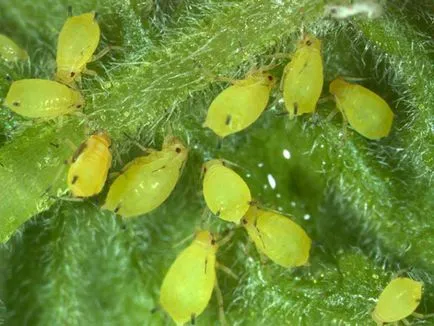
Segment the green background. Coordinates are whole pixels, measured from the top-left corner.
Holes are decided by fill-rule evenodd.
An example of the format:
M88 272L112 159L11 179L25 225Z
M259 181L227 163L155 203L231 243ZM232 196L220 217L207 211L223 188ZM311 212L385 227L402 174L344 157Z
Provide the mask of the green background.
M204 160L219 157L228 159L237 165L236 171L245 178L255 198L265 206L291 215L313 239L310 266L288 270L267 261L263 263L242 229L237 229L231 242L219 251L218 259L240 276L237 282L223 273L217 273L225 302L226 317L232 325L373 325L370 314L381 291L393 276L402 273L424 282L424 296L417 312L434 312L433 278L434 266L433 116L434 98L434 8L431 1L387 1L383 15L374 21L362 17L337 22L323 16L325 1L283 0L191 0L151 1L141 0L13 1L0 1L0 30L28 50L31 62L14 65L0 64L0 76L10 75L14 80L25 78L52 78L55 70L56 39L67 14L67 5L72 3L75 14L96 10L102 32L101 49L110 44L123 47L89 66L98 72L98 78L83 77L82 90L86 99L85 117L65 117L62 122L29 122L5 109L0 110L0 251L0 324L11 325L158 325L171 324L163 312L150 313L158 303L158 291L165 273L177 254L186 244L173 246L199 228L205 206L201 192L200 167ZM339 75L350 77L379 94L391 105L395 118L391 135L380 141L370 141L349 129L347 139L343 141L341 117L325 120L335 105L326 101L318 105L318 120L305 116L292 120L275 114L284 110L280 92L275 87L267 110L253 126L224 140L220 150L216 135L201 127L211 100L228 84L210 81L204 71L239 79L254 65L270 64L270 56L277 52L292 52L302 25L309 31L322 39L325 70L324 97L330 81ZM174 192L162 206L146 216L124 221L99 208L106 194L80 202L51 199L41 194L50 186L52 196L65 194L65 168L61 178L54 180L62 162L73 153L67 141L79 144L90 130L107 130L113 138L114 171L141 153L125 132L145 146L159 148L165 135L171 132L184 140L190 148L190 155L182 177ZM209 306L197 321L198 325L218 325L217 304L213 296ZM213 220L210 229L223 232L230 224ZM5 97L10 82L0 77L0 97ZM280 60L272 72L279 78L287 60ZM433 319L410 320L416 324L434 324ZM274 190L267 181L271 174L277 183ZM288 160L282 155L285 149L292 155Z

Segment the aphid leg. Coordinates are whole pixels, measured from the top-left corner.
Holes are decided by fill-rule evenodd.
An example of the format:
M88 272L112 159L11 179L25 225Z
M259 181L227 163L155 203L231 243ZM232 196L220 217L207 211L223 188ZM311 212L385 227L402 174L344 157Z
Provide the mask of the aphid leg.
M225 317L224 309L224 305L223 296L220 288L218 282L217 278L216 276L215 283L215 291L218 304L219 308L219 316L220 322L222 326L226 326L227 324Z
M231 115L227 115L226 117L225 124L226 125L228 125L226 126L230 125L232 118L232 116Z
M231 229L228 234L224 237L218 240L218 245L219 247L223 246L230 241L234 234L234 233Z
M410 326L412 324L408 321L409 320L403 319L401 320L404 325L406 326Z
M122 50L122 47L118 46L114 46L110 45L108 46L102 50L97 54L92 56L92 59L88 63L96 61L100 59L104 56L109 52L112 50Z
M150 149L149 149L143 146L129 135L125 132L122 133L129 139L129 140L133 142L134 146L135 145L144 152L146 153L150 153L156 150Z
M434 317L434 313L427 314L423 314L415 312L414 311L411 315L418 319L426 319Z
M339 111L337 108L334 108L328 115L325 120L327 122L331 121L336 115Z
M228 275L236 280L238 280L239 279L237 275L229 268L228 267L217 262L216 263L216 268L217 268Z
M84 74L94 77L97 77L98 75L96 71L89 69L85 68L83 71L83 75Z

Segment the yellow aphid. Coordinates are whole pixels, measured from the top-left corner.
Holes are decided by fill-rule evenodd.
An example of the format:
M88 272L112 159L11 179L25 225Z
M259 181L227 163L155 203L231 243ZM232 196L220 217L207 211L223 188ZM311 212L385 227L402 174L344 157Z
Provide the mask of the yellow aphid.
M58 39L56 60L57 64L56 80L68 85L73 85L75 80L79 80L82 72L86 71L86 64L91 61L94 53L99 43L100 37L100 29L95 17L95 12L69 17L63 26Z
M372 314L374 321L379 325L386 323L396 322L405 318L412 314L417 308L420 302L422 295L422 283L408 278L403 278L399 277L399 278L394 279L388 284L379 297L376 307Z
M329 86L330 93L334 95L337 107L343 115L345 120L352 126L352 128L366 138L375 140L389 135L393 120L394 115L388 104L378 95L364 87L356 84L352 84L347 82L341 78L336 78Z
M245 228L259 251L267 256L273 261L281 266L290 268L307 264L309 258L309 254L311 246L311 240L304 230L297 224L284 216L271 211L266 211L252 205L242 221Z
M188 150L177 137L166 137L161 151L151 151L149 155L136 158L125 166L110 188L103 208L113 211L123 217L131 217L147 213L158 207L166 200L173 190L177 183L183 167L188 155Z
M225 166L223 161L219 160L210 160L204 164L203 169L204 174L203 187L203 194L208 207L211 211L222 219L230 222L239 223L241 219L247 211L252 200L249 188L243 179L239 175L229 168Z
M296 51L291 60L284 69L284 74L282 80L283 93L285 106L289 113L291 119L295 116L315 112L316 106L322 90L323 84L323 67L321 51L321 41L311 35L306 35L303 39L299 41Z
M54 81L38 79L22 79L24 80L14 81L11 85L5 100L4 105L13 111L23 116L33 118L52 118L73 112L83 107L85 103L83 98L79 92L64 85Z
M216 253L218 247L214 239L212 234L207 231L199 231L192 244L181 252L169 269L162 283L160 294L160 306L167 312L177 325L182 325L190 321L194 321L206 308L210 300L216 281Z
M258 71L247 75L245 79L232 82L234 84L227 88L218 95L210 105L206 119L203 126L209 128L222 138L242 130L246 128L256 121L264 110L268 102L271 90L275 82L273 76L268 73Z
M89 139L82 143L74 154L71 160L71 164L68 173L67 180L68 186L74 197L89 197L98 194L102 189L105 183L110 165L111 167L112 156L109 148L111 141L107 134L102 132L103 133L97 133L89 137Z
M6 36L2 34L0 34L0 57L7 61L11 61L12 62L20 60L26 60L28 59L28 55L26 51L21 48L12 40Z

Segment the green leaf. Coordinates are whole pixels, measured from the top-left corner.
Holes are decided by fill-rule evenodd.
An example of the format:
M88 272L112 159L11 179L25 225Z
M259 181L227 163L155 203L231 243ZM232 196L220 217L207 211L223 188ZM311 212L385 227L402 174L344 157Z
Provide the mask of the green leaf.
M72 8L75 14L95 10L103 33L100 49L110 44L123 47L89 66L98 72L98 78L83 77L82 90L87 102L84 116L65 117L63 121L30 123L6 110L1 110L0 165L0 243L0 325L164 325L167 318L162 311L151 313L158 304L159 287L168 268L185 244L175 246L201 225L205 206L201 192L200 168L205 159L221 157L232 161L248 184L256 199L265 206L288 214L307 231L313 242L309 266L289 271L262 259L242 229L236 229L233 239L218 252L218 260L233 270L239 281L218 272L228 323L239 325L287 324L314 325L374 325L370 315L376 299L393 275L404 272L424 283L424 295L418 312L425 313L433 310L434 237L433 142L433 112L434 102L432 18L434 14L428 2L389 1L380 19L369 20L362 16L338 22L323 16L324 4L321 0L273 1L266 0L208 1L89 1L77 0ZM220 149L216 135L202 127L208 106L226 84L213 82L208 74L240 78L255 65L267 65L275 52L292 52L302 26L322 39L326 81L323 95L327 96L328 83L339 75L361 79L361 83L387 100L396 115L391 135L380 141L370 141L349 129L347 138L343 140L341 118L326 120L335 104L322 100L315 120L306 115L291 121L275 114L284 110L279 90L275 88L267 111L249 128L224 140ZM55 198L64 195L66 167L63 163L90 130L107 130L113 138L114 172L140 153L131 138L136 139L145 146L160 147L164 136L170 132L182 138L190 147L190 155L182 177L174 192L163 205L150 214L125 221L99 208L106 194L80 202L70 202ZM0 3L0 28L29 51L31 62L14 65L0 64L0 73L16 80L24 78L51 78L54 73L57 35L66 17L67 2L24 1ZM218 306L215 297L197 321L199 325L218 325ZM218 233L232 226L221 221L212 221L210 228ZM279 78L287 60L273 60L279 65L271 71ZM9 82L4 78L0 83L0 96L6 96Z

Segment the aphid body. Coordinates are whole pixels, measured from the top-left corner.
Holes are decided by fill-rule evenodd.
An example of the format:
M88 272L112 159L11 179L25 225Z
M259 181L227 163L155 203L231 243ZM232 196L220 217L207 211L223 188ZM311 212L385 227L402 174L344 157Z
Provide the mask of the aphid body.
M315 113L317 103L322 91L323 83L323 66L321 50L321 41L311 35L306 35L303 39L298 42L296 50L291 60L284 69L282 87L285 106L289 113L290 118L307 113Z
M60 83L54 81L38 79L24 79L22 80L14 81L11 85L5 100L4 105L13 111L23 116L33 118L52 118L73 112L83 107L85 103L83 98L79 92Z
M207 231L201 231L197 233L192 244L181 252L169 269L162 283L160 294L160 304L175 322L179 325L192 321L204 311L210 300L216 281L216 259L217 245L212 234Z
M246 215L242 220L243 224L247 231L250 238L255 244L259 251L281 266L289 268L304 265L308 262L311 245L311 240L304 230L297 224L284 216L271 211L265 211L255 206L251 206Z
M86 68L86 64L91 61L94 53L99 43L100 37L100 29L95 17L95 13L91 12L76 16L69 17L63 26L58 39L56 60L57 64L56 80L67 85L73 85L75 80L79 80L81 74Z
M330 93L334 95L337 107L343 115L345 120L352 126L352 128L366 138L375 140L389 135L393 120L394 115L388 104L379 96L365 87L356 84L352 84L347 82L341 78L336 78L329 86Z
M207 116L203 126L209 128L215 132L218 136L222 138L242 130L246 128L256 121L265 109L269 99L271 90L275 83L273 75L260 71L249 74L242 80L234 81L232 85L224 90L214 99L209 108Z
M225 166L223 161L219 160L210 160L204 164L203 169L204 173L203 188L203 194L207 205L212 212L222 219L230 222L239 223L241 219L247 211L252 200L249 188L243 179L235 172L231 169Z
M382 325L385 323L389 323L396 322L405 318L412 314L417 308L420 302L422 295L422 283L405 277L399 277L392 280L381 293L376 306L372 314L373 319L378 325Z
M0 57L1 57L6 61L14 62L20 60L26 60L28 59L28 55L26 51L21 48L12 40L6 36L2 34L0 34Z
M125 166L110 188L103 208L113 211L123 217L130 217L144 214L151 211L159 206L166 200L173 190L176 185L188 155L188 150L177 137L166 137L161 151L151 151L149 155L136 158Z
M111 165L112 157L109 147L111 143L109 136L105 133L101 132L90 136L86 141L82 143L74 154L72 158L67 177L68 188L69 188L74 197L89 197L98 194L102 189L107 178L108 171Z

